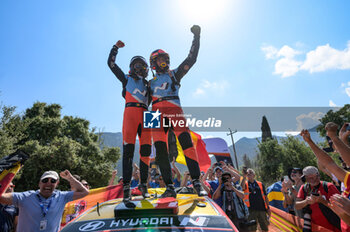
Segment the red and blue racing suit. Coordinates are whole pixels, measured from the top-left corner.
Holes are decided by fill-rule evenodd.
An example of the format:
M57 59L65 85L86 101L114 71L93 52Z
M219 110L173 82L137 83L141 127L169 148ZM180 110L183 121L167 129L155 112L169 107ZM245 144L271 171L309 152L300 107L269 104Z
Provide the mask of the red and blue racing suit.
M185 118L183 116L183 111L181 107L180 100L178 95L180 84L179 84L182 78L195 63L198 55L199 47L199 35L195 35L192 44L190 52L188 56L180 65L177 69L161 73L157 70L155 77L150 82L150 86L152 98L152 111L157 111L161 112L161 128L157 129L152 129L152 134L153 140L156 150L156 160L160 168L164 181L167 185L173 183L171 177L171 168L168 156L167 141L169 128L163 126L162 122L165 114L165 120L177 121L182 120L186 122ZM178 125L173 126L173 130L178 139L183 150L188 168L192 179L199 179L200 173L198 162L197 153L193 144L189 128L187 127L182 127Z
M125 99L125 108L124 112L122 133L123 137L123 156L122 160L123 172L123 184L130 184L132 173L132 165L135 146L136 135L139 135L140 149L140 171L141 183L147 184L148 170L150 162L151 144L151 130L143 127L143 112L148 110L149 100L150 100L148 82L144 79L137 76L125 75L123 71L115 64L115 59L119 49L114 45L110 52L108 60L108 65L117 78L122 82L123 88L123 96Z

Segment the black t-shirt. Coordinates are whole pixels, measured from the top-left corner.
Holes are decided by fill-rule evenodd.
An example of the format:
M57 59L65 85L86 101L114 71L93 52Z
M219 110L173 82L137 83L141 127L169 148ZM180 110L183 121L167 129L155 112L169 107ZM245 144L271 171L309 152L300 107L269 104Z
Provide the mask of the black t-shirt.
M4 205L0 204L0 231L3 232L7 232L14 231L14 222L15 216L18 216L18 208L12 205Z
M265 207L265 203L261 194L261 191L257 182L254 179L254 182L249 182L248 180L249 194L249 199L250 205L249 209L251 210L266 211ZM264 195L266 196L266 193L264 185L262 183Z

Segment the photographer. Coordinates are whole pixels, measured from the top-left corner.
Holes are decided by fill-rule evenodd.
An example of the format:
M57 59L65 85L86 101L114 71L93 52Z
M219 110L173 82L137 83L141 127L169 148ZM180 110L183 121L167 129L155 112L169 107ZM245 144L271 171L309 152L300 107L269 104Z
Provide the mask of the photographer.
M335 186L331 183L325 182L320 180L320 176L319 172L317 168L312 166L308 166L303 169L303 174L305 178L307 183L303 185L300 189L296 200L295 207L297 209L303 209L304 215L304 231L311 231L311 222L321 226L333 231L340 231L340 223L339 219L328 207L329 200L332 195L339 193Z
M299 190L303 183L301 179L302 179L302 169L300 168L292 168L288 170L288 176L287 180L282 181L282 188L281 190L284 196L283 206L288 209L289 213L290 213L297 216L303 219L303 215L302 210L296 210L295 208L295 204L296 200Z
M249 215L248 209L242 200L244 198L244 194L240 186L234 184L235 180L233 180L230 172L224 172L219 180L219 184L212 198L216 201L220 199L222 203L222 207L225 212L238 229L240 231L248 231L245 226Z
M330 156L322 149L317 146L313 141L308 130L302 130L301 135L305 141L310 147L317 158L319 163L339 180L341 180L344 184L345 188L343 196L348 198L350 194L350 172L338 166ZM332 122L328 122L325 127L327 134L329 137L335 150L340 153L342 158L346 164L350 164L350 148L347 144L350 133L349 127L349 123L345 123L342 127L339 132L339 138L337 135L338 125ZM341 225L342 231L350 231L350 225L346 222L350 222L350 218L349 215L339 211L336 205L330 204L331 209L342 219Z

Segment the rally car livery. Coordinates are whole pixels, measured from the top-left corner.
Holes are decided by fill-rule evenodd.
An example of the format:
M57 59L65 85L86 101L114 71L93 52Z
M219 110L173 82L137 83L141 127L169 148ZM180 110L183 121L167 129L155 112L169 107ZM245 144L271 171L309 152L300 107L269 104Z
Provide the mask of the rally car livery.
M126 204L120 199L110 200L96 206L88 210L74 220L67 224L61 231L66 232L78 231L79 232L102 231L165 231L173 232L178 231L194 232L199 231L238 231L230 220L222 210L209 197L199 197L195 194L178 194L177 198L166 198L162 199L158 198L142 199L142 197L136 197L130 202Z

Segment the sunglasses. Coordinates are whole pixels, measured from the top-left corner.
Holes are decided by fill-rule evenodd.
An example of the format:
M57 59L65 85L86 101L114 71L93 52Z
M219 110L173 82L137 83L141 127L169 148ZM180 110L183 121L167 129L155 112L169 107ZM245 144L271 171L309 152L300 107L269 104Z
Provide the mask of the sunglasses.
M16 186L14 185L9 185L8 187L10 188L14 188Z
M83 183L84 186L89 186L89 184L87 183Z
M47 183L49 180L49 178L46 178L40 181L43 183ZM51 179L51 183L53 183L53 184L57 182L57 180L53 179Z

